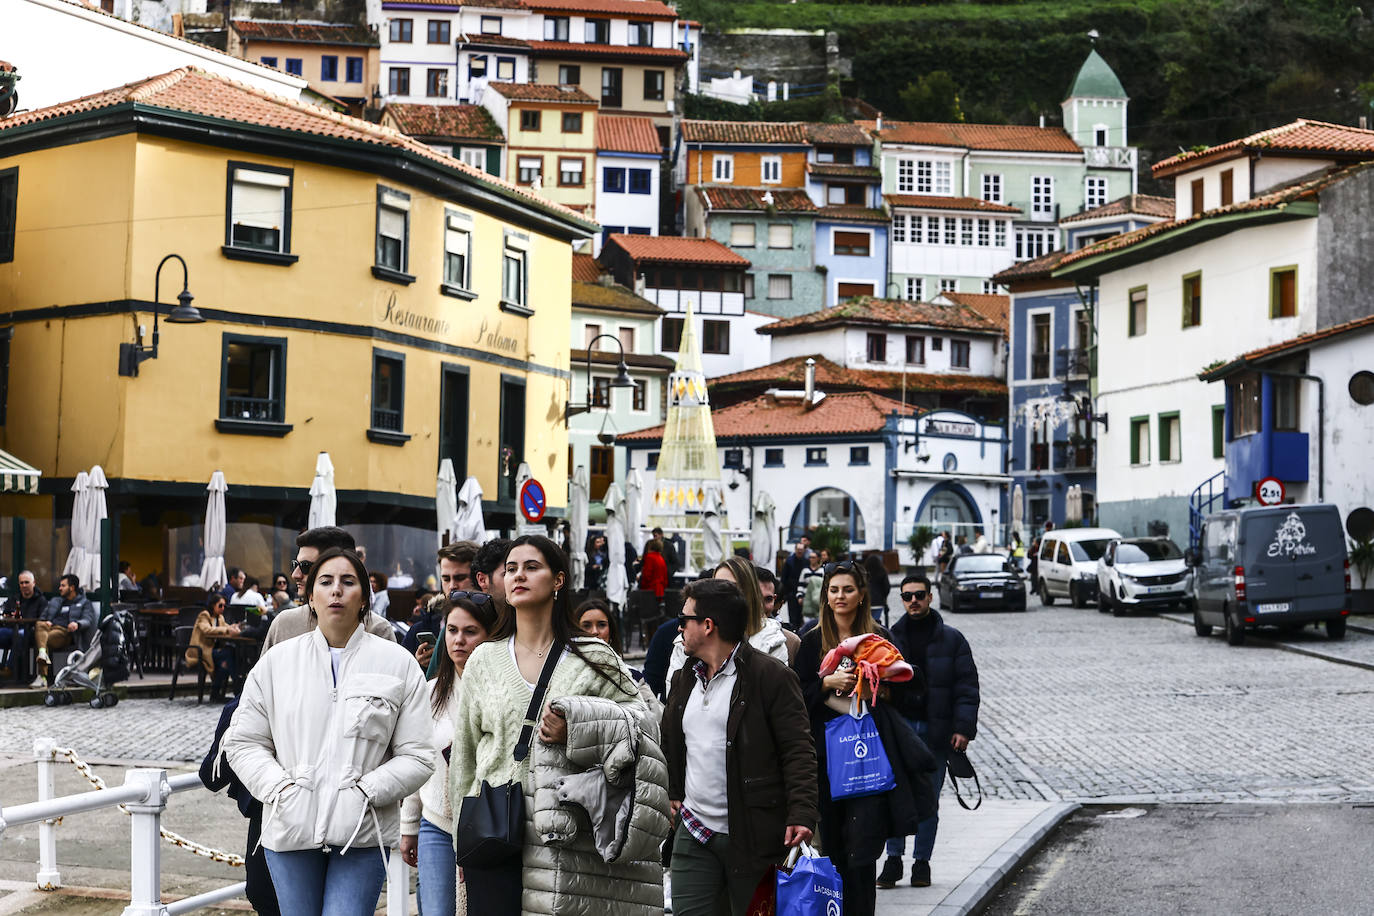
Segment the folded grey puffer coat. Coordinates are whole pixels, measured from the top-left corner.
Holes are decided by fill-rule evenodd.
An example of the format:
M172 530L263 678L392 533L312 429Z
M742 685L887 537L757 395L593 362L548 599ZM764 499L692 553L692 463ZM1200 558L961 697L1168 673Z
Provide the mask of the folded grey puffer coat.
M659 744L658 721L631 708L597 697L563 697L550 703L568 719L568 738L563 746L533 741L531 763L533 799L526 797L533 813L529 826L537 838L527 838L524 852L522 910L526 916L569 914L592 916L642 916L663 911L661 846L670 829L666 762Z

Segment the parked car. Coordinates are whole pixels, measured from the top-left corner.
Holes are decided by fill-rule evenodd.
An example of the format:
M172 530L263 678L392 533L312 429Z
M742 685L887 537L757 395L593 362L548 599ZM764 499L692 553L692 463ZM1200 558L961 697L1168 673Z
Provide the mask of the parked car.
M1098 608L1101 612L1111 611L1115 616L1122 616L1134 610L1166 607L1176 610L1188 597L1189 571L1182 551L1168 537L1148 537L1144 538L1125 538L1111 542L1097 564Z
M1350 575L1344 532L1338 507L1330 504L1300 504L1226 510L1205 517L1199 547L1188 551L1187 560L1193 568L1191 594L1195 630L1198 636L1209 636L1214 626L1222 626L1229 645L1242 645L1247 629L1263 626L1299 626L1323 621L1329 638L1337 641L1345 636L1350 604Z
M1074 607L1085 607L1097 596L1097 562L1112 541L1121 538L1121 534L1110 528L1072 528L1051 530L1043 536L1037 562L1038 590L1044 605L1052 605L1057 597L1067 598Z
M938 584L940 609L955 612L989 608L1024 611L1026 607L1026 592L1024 583L1015 565L1004 554L956 554L939 578Z

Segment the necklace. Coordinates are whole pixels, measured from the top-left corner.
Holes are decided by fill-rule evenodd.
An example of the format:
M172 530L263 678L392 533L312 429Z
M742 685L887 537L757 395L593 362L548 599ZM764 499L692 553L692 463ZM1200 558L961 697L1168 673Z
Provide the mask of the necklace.
M525 646L516 639L515 640L516 645L524 649L528 652L533 652L538 658L543 658L545 654L553 643L552 639L542 650L538 650Z

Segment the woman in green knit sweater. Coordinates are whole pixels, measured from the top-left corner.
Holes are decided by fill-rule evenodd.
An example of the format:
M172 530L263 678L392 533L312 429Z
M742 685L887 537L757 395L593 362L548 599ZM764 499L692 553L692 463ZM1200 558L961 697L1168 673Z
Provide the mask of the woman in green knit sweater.
M504 560L507 613L492 638L473 650L464 672L463 689L455 712L449 788L455 815L461 810L463 797L476 796L483 781L495 787L513 781L524 784L527 819L534 814L529 758L517 762L513 755L532 695L549 652L561 653L544 697L544 713L535 739L554 745L566 742L567 722L547 707L550 700L571 696L596 696L631 705L643 706L627 670L612 650L599 640L581 636L572 615L567 558L561 549L548 538L535 535L515 539ZM521 911L521 862L508 865L464 870L469 912L503 916L517 916ZM527 843L534 837L532 829L526 829Z

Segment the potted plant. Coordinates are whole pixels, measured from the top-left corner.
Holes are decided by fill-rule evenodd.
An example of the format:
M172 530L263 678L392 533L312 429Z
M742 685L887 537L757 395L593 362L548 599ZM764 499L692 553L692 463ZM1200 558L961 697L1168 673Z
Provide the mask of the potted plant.
M809 532L812 549L818 552L823 549L827 549L832 559L837 560L849 552L849 541L846 528L836 525L818 525Z
M1352 589L1351 598L1351 612L1361 614L1374 614L1374 589L1370 588L1370 577L1374 570L1374 538L1351 539L1349 554L1350 565L1359 576L1359 589Z
M935 537L935 532L931 527L922 525L915 528L908 539L908 543L913 553L913 566L922 569L926 569L923 558L927 550Z

